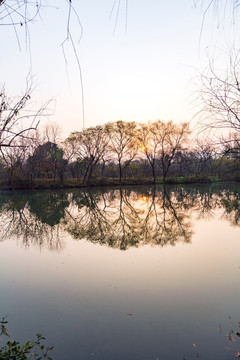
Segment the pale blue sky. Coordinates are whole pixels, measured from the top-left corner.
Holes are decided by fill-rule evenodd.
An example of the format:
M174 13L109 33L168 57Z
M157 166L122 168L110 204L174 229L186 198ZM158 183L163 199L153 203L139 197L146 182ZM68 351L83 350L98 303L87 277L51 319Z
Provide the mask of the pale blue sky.
M75 43L82 69L85 103L85 126L87 127L121 119L126 121L171 120L175 122L190 121L195 111L189 97L194 88L195 68L202 70L207 63L206 47L217 46L226 46L221 31L215 31L216 25L210 12L207 16L200 41L203 14L199 8L195 8L193 0L128 0L128 29L125 33L125 0L121 0L121 5L115 33L113 36L117 7L109 19L114 0L71 1L78 12L83 28L83 35L80 43L78 43L81 28L73 15L71 22L71 30ZM22 50L20 52L14 32L10 27L1 27L0 47L5 50L0 52L1 83L5 85L6 90L12 95L20 93L25 86L25 79L28 73L31 54L35 88L32 98L40 104L53 97L56 101L55 113L50 120L59 124L63 129L64 136L75 130L80 130L83 123L81 97L81 87L77 65L70 44L65 47L68 63L67 70L60 43L66 38L67 4L63 1L51 0L51 4L58 4L59 8L44 8L40 19L29 25L31 50L26 52L24 36L24 26L17 29Z

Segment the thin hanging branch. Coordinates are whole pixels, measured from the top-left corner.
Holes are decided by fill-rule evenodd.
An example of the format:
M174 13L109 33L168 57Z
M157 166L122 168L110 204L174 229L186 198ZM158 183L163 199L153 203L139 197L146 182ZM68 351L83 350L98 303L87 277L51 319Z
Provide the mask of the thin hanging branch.
M29 50L30 48L30 37L29 24L36 20L38 16L40 17L41 10L47 7L51 7L50 1L47 1L43 4L42 0L0 0L0 26L12 26L15 32L19 49L21 50L17 26L25 26L25 32L26 44ZM61 44L63 51L64 59L66 63L66 69L68 65L67 58L65 50L65 46L67 42L69 42L73 50L75 58L77 62L81 87L82 118L83 128L85 127L85 116L84 95L84 91L82 71L80 60L77 52L75 40L73 38L70 27L71 27L71 21L73 14L80 27L80 37L78 43L81 41L83 30L79 17L75 9L72 4L72 0L64 0L68 7L66 29L66 38ZM31 51L29 51L30 57L31 55Z
M82 114L82 127L84 130L85 126L85 107L84 88L83 81L82 68L80 60L77 51L75 43L73 39L70 27L71 23L71 19L72 13L74 14L77 20L80 27L80 36L78 42L79 44L81 40L83 35L83 28L79 17L72 5L71 0L69 0L69 5L68 18L66 32L66 37L64 40L61 45L65 61L66 67L67 69L68 65L67 56L66 57L65 47L66 43L70 43L74 53L75 59L77 63L78 68L81 87L81 94Z

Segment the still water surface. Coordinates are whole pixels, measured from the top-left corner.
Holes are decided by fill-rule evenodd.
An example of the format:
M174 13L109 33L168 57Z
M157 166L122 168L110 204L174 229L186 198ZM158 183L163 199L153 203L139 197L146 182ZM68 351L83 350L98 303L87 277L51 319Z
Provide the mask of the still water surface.
M164 190L160 188L96 189L85 190L0 193L0 271L1 275L0 316L8 315L9 331L14 339L23 341L34 337L34 333L41 333L47 338L47 345L54 345L53 360L188 360L197 358L222 360L233 359L240 348L239 326L240 310L240 187L230 185L175 188L170 187Z

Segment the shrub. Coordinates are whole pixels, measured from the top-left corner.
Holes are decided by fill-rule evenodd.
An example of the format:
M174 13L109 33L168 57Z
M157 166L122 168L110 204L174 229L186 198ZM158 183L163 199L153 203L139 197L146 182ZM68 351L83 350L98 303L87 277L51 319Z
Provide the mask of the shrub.
M29 340L24 344L21 345L20 343L16 341L11 339L7 331L6 326L8 322L3 318L0 322L0 332L1 340L3 340L3 337L10 339L0 348L0 360L25 360L32 359L39 360L43 359L52 360L52 359L48 354L54 347L46 347L42 342L46 339L40 334L36 334L36 340Z

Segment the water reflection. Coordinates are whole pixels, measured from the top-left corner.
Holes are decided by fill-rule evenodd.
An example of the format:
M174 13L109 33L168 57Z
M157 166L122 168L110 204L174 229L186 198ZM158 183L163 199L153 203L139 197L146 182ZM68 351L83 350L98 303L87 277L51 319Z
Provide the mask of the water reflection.
M139 192L126 189L119 190L113 190L103 193L93 193L84 191L80 194L72 194L71 201L71 207L66 210L66 215L64 219L64 228L76 239L86 239L95 243L106 244L109 246L123 250L133 246L139 246L144 244L159 245L163 246L169 244L173 245L179 241L189 242L192 236L190 219L187 213L189 198L183 196L182 201L178 201L176 193L165 190L159 190L153 189L143 192Z
M232 226L240 226L240 193L232 193L228 191L223 194L223 195L221 199L221 203L225 210L224 217L229 221Z
M84 239L96 243L124 250L133 247L138 247L146 244L156 246L174 245L178 242L190 243L193 232L192 225L192 213L197 214L198 219L213 217L214 210L221 208L223 212L222 217L235 226L240 226L240 194L237 188L209 187L190 188L155 188L121 189L109 189L105 191L98 189L90 189L67 191L17 192L0 194L0 216L2 227L0 233L0 240L2 241L14 236L26 246L33 244L56 251L63 249L64 245L64 232L68 233L77 240Z
M2 241L14 237L21 240L24 246L36 245L40 247L44 247L50 250L58 251L63 249L63 237L60 230L60 220L64 215L65 207L69 205L67 194L61 193L62 194L45 192L33 193L25 193L20 192L16 193L9 193L1 194L0 199L0 217L2 226L0 233L0 241Z

